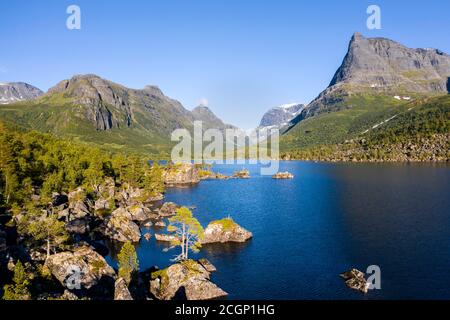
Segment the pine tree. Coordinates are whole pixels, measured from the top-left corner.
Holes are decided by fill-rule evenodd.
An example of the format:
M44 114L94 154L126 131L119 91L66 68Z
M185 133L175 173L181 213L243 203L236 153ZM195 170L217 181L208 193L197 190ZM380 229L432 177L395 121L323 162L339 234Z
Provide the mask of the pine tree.
M3 300L30 300L30 295L28 287L29 287L29 281L28 276L24 267L19 259L14 268L13 284L4 286L4 293Z
M134 273L139 271L139 263L136 252L135 248L131 242L126 242L122 247L118 255L119 277L122 277L128 284L130 283Z
M174 232L177 236L178 240L174 241L173 246L181 246L181 254L174 259L176 260L185 260L189 258L189 250L192 250L194 252L198 252L201 247L200 241L203 237L204 230L199 221L195 218L190 210L185 207L177 209L176 215L168 219L170 223L167 229L170 232Z

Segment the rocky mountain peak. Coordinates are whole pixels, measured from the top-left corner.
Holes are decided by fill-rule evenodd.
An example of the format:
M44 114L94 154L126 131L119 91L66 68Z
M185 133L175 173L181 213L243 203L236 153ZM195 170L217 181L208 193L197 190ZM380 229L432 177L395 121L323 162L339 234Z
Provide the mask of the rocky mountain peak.
M36 98L42 95L43 93L41 90L33 86L23 82L9 82L7 83L0 83L0 104L7 104L27 100Z
M194 121L202 121L204 125L208 128L221 129L219 130L230 128L234 128L234 126L226 124L209 109L208 107L201 104L192 110L191 113L193 117Z
M413 49L386 38L366 38L359 33L355 33L350 40L348 51L341 65L335 74L331 82L330 87L344 83L356 90L365 89L376 91L395 93L399 91L417 93L444 93L449 91L447 87L450 75L450 56L437 49Z
M280 128L289 124L289 122L299 114L303 110L305 106L303 104L295 103L286 104L272 108L264 114L261 120L259 127L272 127L274 126Z

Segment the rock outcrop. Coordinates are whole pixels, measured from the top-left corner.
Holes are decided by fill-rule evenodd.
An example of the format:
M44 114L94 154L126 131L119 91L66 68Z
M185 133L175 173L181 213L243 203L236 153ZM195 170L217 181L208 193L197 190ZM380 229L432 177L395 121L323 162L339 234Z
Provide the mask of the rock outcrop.
M157 211L160 217L168 217L172 216L176 214L176 210L180 207L178 205L172 202L165 202Z
M188 163L178 163L170 166L164 171L163 175L165 183L168 187L177 187L196 184L200 182L199 173L198 175L198 170L195 165Z
M70 290L76 290L91 289L105 278L115 279L115 272L107 263L104 258L90 247L86 246L83 246L70 251L63 252L51 255L46 259L46 264L52 274L62 285Z
M103 233L110 238L117 241L122 242L127 242L129 241L134 243L139 242L141 237L141 233L138 225L125 215L121 213L124 212L128 213L124 210L112 214L105 219Z
M156 271L151 274L150 291L157 299L162 300L180 299L195 300L205 300L214 299L226 296L228 294L210 281L210 274L199 262L192 260L187 260L172 265L165 269Z
M348 271L341 274L340 276L344 279L347 286L352 289L360 291L364 293L368 292L369 285L366 280L365 278L365 274L362 272L356 269L352 269Z
M118 278L115 283L114 300L133 300L133 299L128 288L126 281L122 278Z
M157 241L166 242L173 242L179 240L179 238L173 235L161 234L155 234L155 238Z
M250 178L250 172L247 170L243 169L243 170L235 172L232 176L233 178L246 179Z
M287 172L279 172L272 176L273 179L293 179L294 177L294 175L293 174L286 171Z
M225 218L225 219L214 221L209 224L205 230L203 239L200 240L202 244L218 243L233 242L244 242L252 238L253 234L240 226L230 218Z

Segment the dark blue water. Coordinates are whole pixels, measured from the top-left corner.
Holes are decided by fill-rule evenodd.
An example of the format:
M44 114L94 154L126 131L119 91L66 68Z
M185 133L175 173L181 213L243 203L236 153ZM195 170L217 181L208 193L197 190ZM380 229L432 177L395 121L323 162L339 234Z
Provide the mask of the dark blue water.
M205 181L190 189L169 189L165 199L186 206L196 206L195 215L205 227L211 220L230 216L242 226L253 232L254 239L244 244L205 246L197 257L206 257L218 268L211 279L228 293L230 299L450 299L450 167L429 165L331 164L296 162L281 162L280 171L287 170L295 174L295 180L274 180L269 177L260 176L258 167L246 166L251 172L252 178L248 180ZM338 274L352 267L365 271L369 265L378 265L381 269L381 290L373 290L364 295L347 288ZM152 238L150 242L142 241L138 249L141 270L153 266L166 267L177 251L162 252L165 245L159 244ZM243 166L216 166L214 171L229 174Z

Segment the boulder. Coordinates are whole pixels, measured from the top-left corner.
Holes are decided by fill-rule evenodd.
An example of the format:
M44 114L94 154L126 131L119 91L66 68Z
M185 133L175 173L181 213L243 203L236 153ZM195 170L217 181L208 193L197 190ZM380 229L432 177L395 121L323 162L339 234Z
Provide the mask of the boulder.
M129 219L122 215L114 215L114 214L106 218L105 223L104 234L114 240L122 242L126 242L130 241L135 243L140 241L141 235L139 226Z
M104 258L90 247L86 246L82 246L74 249L74 251L68 251L55 254L48 257L46 261L46 264L52 274L62 285L70 290L77 290L90 289L99 283L104 278L115 278L115 272L107 263Z
M85 202L81 200L76 200L78 201L71 202L69 205L70 215L70 219L78 219L83 218L91 214Z
M148 228L152 227L153 225L152 221L147 221L143 223L143 227Z
M197 261L207 270L207 271L211 273L216 271L217 270L215 266L207 259L206 258L202 258Z
M109 211L113 209L111 206L111 201L108 199L104 198L100 198L95 201L94 208L95 211Z
M162 228L166 227L166 223L163 221L157 221L154 225L155 227Z
M349 288L360 291L360 292L367 293L369 288L369 282L368 284L365 278L365 273L362 272L356 269L352 269L348 271L341 274L340 275L345 281L346 284Z
M157 210L158 214L162 217L168 217L172 216L176 214L176 210L180 207L178 205L172 202L166 202Z
M150 292L159 300L183 299L190 300L205 300L214 299L226 296L228 294L210 281L210 274L199 262L192 260L186 260L172 265L165 269L156 271L151 274L150 287Z
M253 234L240 226L236 223L230 218L224 218L224 219L211 222L207 227L204 232L204 236L201 240L202 244L216 243L235 242L244 242L252 238Z
M155 234L155 237L157 241L166 242L173 242L179 240L179 238L173 235L161 234Z
M63 294L58 298L61 300L67 300L72 301L79 300L77 296L73 293L68 290L65 290Z
M244 179L249 179L250 177L250 172L248 170L244 169L243 170L235 172L232 176L233 178Z
M85 219L74 219L76 220L72 220L67 223L66 222L65 228L69 233L82 234L89 232L89 221Z
M200 181L198 170L195 165L188 163L179 163L170 166L164 170L163 175L164 181L166 185L170 187L174 187L190 185L199 183Z
M132 221L137 221L141 222L146 220L148 219L150 214L151 214L151 210L147 208L142 205L138 204L126 208L128 209L126 210L130 213Z
M129 291L126 281L122 278L118 278L115 283L114 298L114 300L133 300L133 299Z
M122 202L124 206L129 206L146 204L150 204L154 202L159 201L163 199L163 195L159 193L155 195L150 193L144 189L140 188L136 188L128 185L129 184L124 184L120 193L120 197L119 198L121 202Z
M287 172L279 172L272 176L273 179L293 179L294 177L294 175L286 171Z
M106 178L104 182L98 186L98 192L101 197L108 199L114 198L115 196L115 180L109 177L107 178Z

